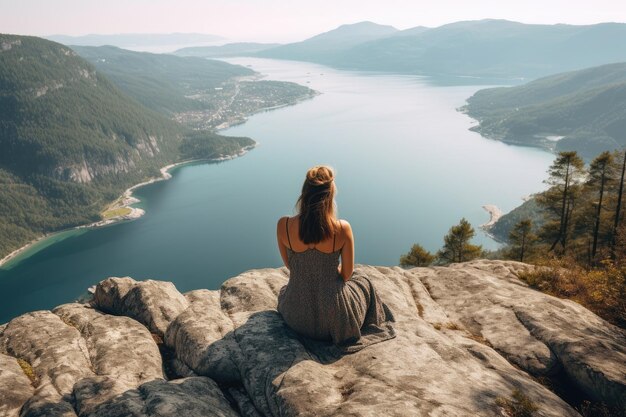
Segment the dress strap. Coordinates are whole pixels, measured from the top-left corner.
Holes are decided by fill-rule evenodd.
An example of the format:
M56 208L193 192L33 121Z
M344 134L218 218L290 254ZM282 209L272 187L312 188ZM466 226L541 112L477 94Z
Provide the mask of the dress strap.
M286 217L286 232L289 244L289 249L293 251L290 240L288 226L289 217Z

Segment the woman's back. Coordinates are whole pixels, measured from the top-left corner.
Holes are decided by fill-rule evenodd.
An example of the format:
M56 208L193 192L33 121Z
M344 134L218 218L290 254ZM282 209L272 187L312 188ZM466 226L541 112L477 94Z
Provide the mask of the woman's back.
M287 324L298 333L314 339L331 340L346 352L353 352L371 344L396 337L391 323L393 316L380 299L374 287L367 277L354 274L354 240L349 222L336 219L334 200L335 189L333 171L329 167L317 166L308 171L298 203L299 213L294 218L283 217L277 223L277 240L282 259L290 272L290 282L279 291L278 309Z
M335 317L339 307L338 298L341 294L344 283L338 272L341 248L337 248L337 238L338 232L334 233L332 241L322 242L314 247L305 245L295 234L292 242L292 234L289 230L289 224L298 223L288 218L285 221L285 232L288 242L287 254L290 273L289 285L283 288L279 297L278 309L292 328L311 338L328 340L332 338L331 330L334 324L330 318ZM295 251L293 247L294 243L300 250ZM341 230L342 226L336 228Z

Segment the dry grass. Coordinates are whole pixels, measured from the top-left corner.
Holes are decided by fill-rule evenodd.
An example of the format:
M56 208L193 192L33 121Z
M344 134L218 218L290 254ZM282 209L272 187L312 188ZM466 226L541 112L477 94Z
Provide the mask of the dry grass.
M120 207L122 208L118 208L110 209L105 211L101 214L103 219L107 220L112 218L121 217L130 214L132 210L130 208L126 207Z
M17 359L18 364L21 368L24 373L29 379L31 381L31 385L36 386L38 385L38 379L34 371L34 370L29 362L23 359Z
M512 393L511 398L500 397L496 398L496 404L502 408L508 417L532 417L539 408L530 398L519 390L515 389Z
M586 307L606 320L621 327L626 327L626 265L619 266L610 261L602 261L598 267L586 269L578 265L570 259L553 260L546 262L543 266L530 271L520 273L518 277L530 286L541 291L558 297L570 299Z
M444 327L450 330L463 330L463 328L458 324L454 322L447 322Z

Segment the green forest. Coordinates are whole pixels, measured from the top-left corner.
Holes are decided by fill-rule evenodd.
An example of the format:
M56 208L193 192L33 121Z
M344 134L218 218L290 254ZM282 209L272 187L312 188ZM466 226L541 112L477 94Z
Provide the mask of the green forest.
M211 104L188 97L202 90L211 90L234 77L250 76L256 73L250 69L242 66L229 64L225 62L195 57L182 57L172 55L130 51L111 46L94 47L84 46L71 46L77 53L92 64L98 71L109 79L125 93L134 98L146 107L169 116L178 112L204 109Z
M227 138L208 131L191 130L144 106L123 92L90 64L68 47L35 37L7 35L0 35L0 42L7 46L0 54L0 258L42 234L98 220L104 207L119 196L123 190L148 178L158 175L160 167L175 162L191 159L217 158L235 154L255 143L250 138ZM218 73L215 79L207 81L211 85L232 72ZM243 67L240 73L249 73Z
M520 86L492 88L481 90L468 99L468 104L462 109L481 123L472 129L487 137L518 145L536 146L555 151L576 151L586 160L590 160L603 151L617 149L626 145L626 63L616 63L542 78Z

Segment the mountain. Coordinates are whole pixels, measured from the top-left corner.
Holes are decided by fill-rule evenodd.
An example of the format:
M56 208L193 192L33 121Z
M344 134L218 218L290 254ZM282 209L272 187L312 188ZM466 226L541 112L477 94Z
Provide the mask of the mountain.
M67 47L44 39L24 36L0 35L0 185L0 258L12 250L41 234L100 219L100 211L130 185L160 174L159 168L170 163L193 157L215 157L237 153L254 142L247 138L227 138L208 132L191 131L172 120L144 107L121 91L90 64ZM190 150L197 151L197 155L190 154Z
M98 71L105 75L121 89L147 107L170 116L176 112L205 109L206 104L189 97L201 90L214 89L234 77L250 76L256 74L251 69L229 63L195 57L181 57L172 55L130 51L111 46L94 47L84 46L71 46L79 55L94 65Z
M300 42L276 47L259 52L258 55L263 57L327 63L336 61L343 51L360 44L397 33L397 29L391 26L380 25L372 22L359 22L361 23L343 25L333 30L318 35Z
M304 86L290 82L259 80L259 74L248 68L219 61L196 57L184 57L167 54L159 54L131 51L109 46L103 47L73 47L81 56L89 61L103 74L109 78L123 91L150 109L155 110L195 130L212 130L245 121L246 116L262 110L291 104L316 95L314 91Z
M509 143L543 147L554 151L576 150L588 160L605 150L613 150L626 145L626 63L617 63L549 76L520 86L484 89L479 91L469 98L463 110L481 123L472 130L479 131L482 135Z
M175 33L165 34L155 33L151 34L135 33L130 33L126 34L90 34L81 36L53 35L44 38L67 45L99 46L108 45L112 45L120 47L137 47L174 45L193 44L199 44L199 43L212 44L225 39L216 35L192 33Z
M138 281L128 277L103 279L87 299L21 315L0 326L0 384L6 416L79 416L93 417L140 416L185 417L208 416L458 416L488 417L495 416L581 417L575 407L604 410L596 416L620 416L626 401L626 333L580 305L532 289L518 277L535 267L518 262L481 260L444 267L403 269L359 264L354 272L370 280L395 318L397 337L347 355L329 342L312 340L290 330L276 309L278 290L289 282L286 268L249 270L224 282L218 290L198 289L181 294L171 282L150 280Z
M173 52L173 54L178 56L201 57L207 58L216 57L249 56L268 49L280 46L280 44L270 43L255 43L246 42L242 43L232 43L219 46L210 46L188 47L179 49Z
M379 32L371 39L355 38L345 43L333 40L312 42L320 37L326 39L326 33L302 42L286 45L259 53L261 56L317 62L341 68L396 72L437 76L467 76L501 78L535 78L555 73L610 63L626 61L626 23L606 23L582 26L566 25L533 25L503 20L486 20L457 22L430 29L422 27L396 32L391 29Z

